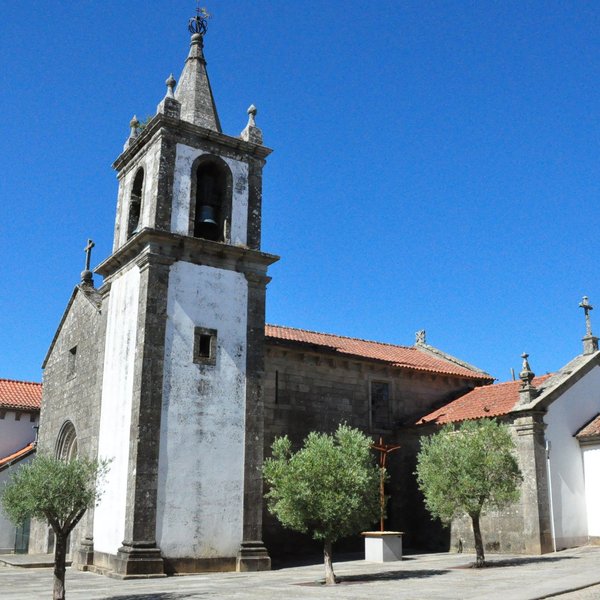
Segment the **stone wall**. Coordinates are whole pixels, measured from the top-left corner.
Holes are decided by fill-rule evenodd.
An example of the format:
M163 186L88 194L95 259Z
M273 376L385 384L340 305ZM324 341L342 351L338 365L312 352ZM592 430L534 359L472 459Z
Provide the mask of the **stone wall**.
M57 442L61 429L68 420L72 423L76 431L78 455L96 459L99 415L98 388L98 359L101 319L97 303L97 292L88 288L86 292L77 287L60 325L44 365L42 402L38 446L38 452L55 456ZM30 552L41 553L49 551L48 525L36 522L31 525ZM71 548L75 549L83 537L90 534L94 511L88 511L71 536ZM72 351L75 347L76 353L74 359Z
M383 435L385 443L401 443L402 450L392 455L389 461L390 481L387 488L392 498L388 508L387 528L406 531L405 542L407 546L447 549L449 533L429 519L422 507L422 500L416 488L414 475L415 457L418 450L418 436L400 429L400 425L427 411L464 393L475 386L473 381L387 366L379 362L334 356L330 352L303 348L298 345L287 345L267 339L265 367L264 399L265 415L265 456L270 456L272 443L275 437L287 434L298 448L309 431L333 432L342 421L376 438ZM272 556L289 553L297 553L298 547L318 551L318 545L313 544L308 537L284 532L275 519L265 512L264 517L264 539ZM372 382L388 382L390 391L388 423L386 427L373 426L370 419L370 387ZM347 542L342 547L351 550L359 550L363 542L358 538Z
M517 455L523 478L519 501L502 510L492 510L481 518L481 529L485 552L539 554L552 551L552 541L549 508L548 485L545 461L545 446L543 417L541 413L521 414L516 418L505 420L515 442ZM470 518L460 518L452 522L451 549L457 551L474 552L474 540Z

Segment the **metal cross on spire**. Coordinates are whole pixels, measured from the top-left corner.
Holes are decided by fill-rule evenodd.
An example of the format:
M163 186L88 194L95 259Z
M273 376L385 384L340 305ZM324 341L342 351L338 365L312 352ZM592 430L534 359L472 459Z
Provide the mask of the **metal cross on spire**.
M592 337L591 319L589 311L593 310L593 305L589 304L589 300L587 296L584 296L582 302L579 303L579 307L584 308L586 327L586 336Z
M90 269L91 251L95 246L95 245L93 241L94 240L88 239L86 247L84 249L85 254L86 252L85 271L89 271Z

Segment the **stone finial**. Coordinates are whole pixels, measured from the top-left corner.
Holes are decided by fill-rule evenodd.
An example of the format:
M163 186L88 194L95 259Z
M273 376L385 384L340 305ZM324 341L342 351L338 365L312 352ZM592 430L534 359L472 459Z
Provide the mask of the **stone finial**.
M168 117L178 119L180 118L181 108L180 101L176 100L174 91L176 83L175 79L171 73L165 82L167 89L166 95L157 107L157 114L163 114Z
M247 108L247 113L249 116L248 122L245 128L241 133L241 138L245 141L251 142L257 144L263 144L263 137L261 129L256 126L255 118L258 111L256 107L252 103L248 109Z
M81 283L84 285L93 286L93 274L91 270L90 271L91 252L95 245L92 239L88 239L86 247L84 249L86 256L85 263L85 267L81 274Z
M537 394L537 389L532 384L535 375L531 369L528 360L529 355L525 352L521 356L523 360L521 372L518 374L521 381L519 392L519 404L527 404L534 400Z
M426 344L426 332L423 328L423 330L418 330L415 334L415 344Z
M167 89L167 97L172 98L174 98L174 90L176 83L176 81L172 73L171 73L165 83L166 83Z
M124 149L127 149L139 135L139 129L140 123L135 114L130 121L129 125L130 131L128 138L125 143Z
M592 331L590 311L593 310L593 306L590 304L587 296L583 296L582 302L579 303L579 307L583 308L585 314L586 334L582 339L584 347L583 355L591 354L598 351L598 338L593 335Z

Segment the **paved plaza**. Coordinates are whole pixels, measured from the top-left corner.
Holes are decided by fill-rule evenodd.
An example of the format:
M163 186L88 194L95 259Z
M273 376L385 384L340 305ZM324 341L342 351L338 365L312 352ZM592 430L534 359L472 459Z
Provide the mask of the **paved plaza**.
M478 570L466 567L474 556L462 554L442 554L412 555L399 562L379 564L357 560L335 563L335 569L342 582L336 586L322 586L323 569L320 564L255 573L222 573L195 575L146 580L117 580L89 573L67 569L67 599L73 600L175 600L216 599L283 600L293 599L396 600L459 600L531 600L558 596L562 600L585 600L600 599L600 547L584 547L543 556L523 556L489 555L491 568ZM52 570L47 568L27 568L5 565L0 571L0 599L5 600L40 600L51 598Z

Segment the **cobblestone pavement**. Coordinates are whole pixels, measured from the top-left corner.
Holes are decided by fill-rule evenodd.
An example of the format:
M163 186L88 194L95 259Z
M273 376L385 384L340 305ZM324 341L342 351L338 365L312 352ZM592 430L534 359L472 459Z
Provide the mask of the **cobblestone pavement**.
M67 569L67 599L72 600L196 600L200 599L255 600L338 600L537 600L557 595L562 600L581 600L600 599L600 585L564 596L567 591L600 583L600 547L585 547L543 556L488 556L492 567L484 569L466 568L473 556L456 554L413 555L395 563L377 564L359 560L335 563L335 569L342 582L336 586L321 586L322 564L290 568L258 573L219 573L145 580L123 581ZM5 600L42 600L51 598L52 569L6 567L0 569L0 599Z

